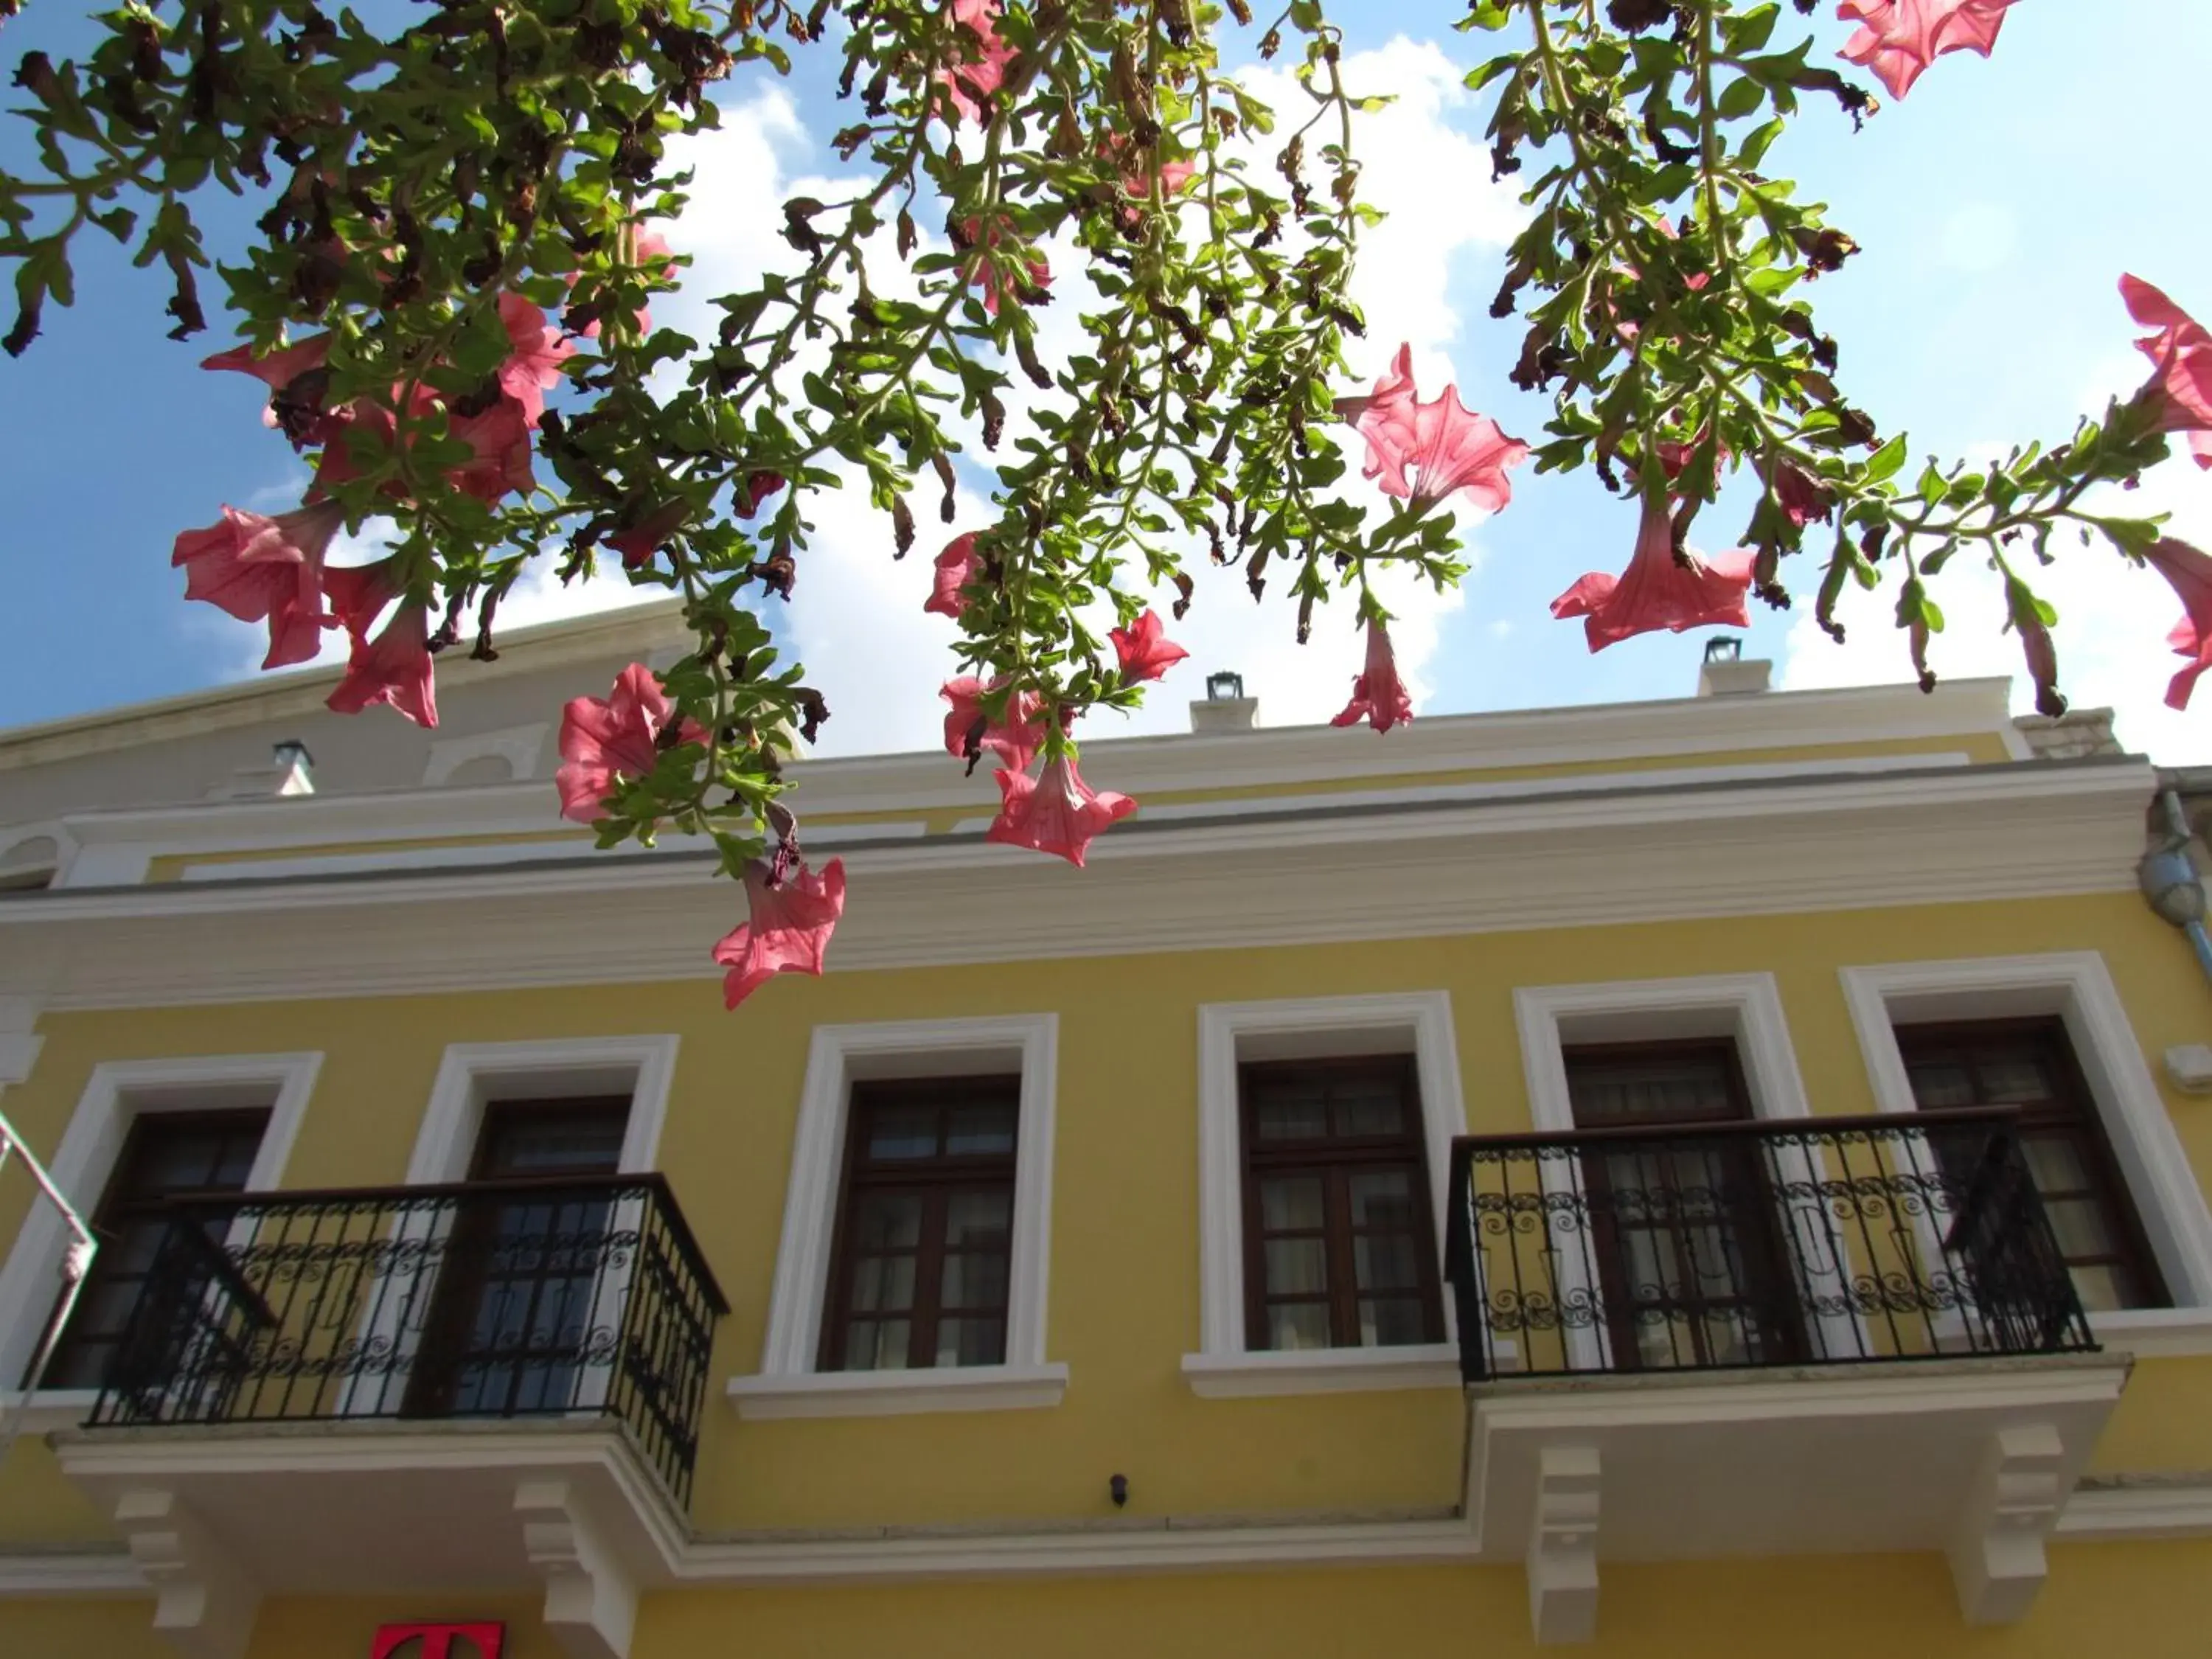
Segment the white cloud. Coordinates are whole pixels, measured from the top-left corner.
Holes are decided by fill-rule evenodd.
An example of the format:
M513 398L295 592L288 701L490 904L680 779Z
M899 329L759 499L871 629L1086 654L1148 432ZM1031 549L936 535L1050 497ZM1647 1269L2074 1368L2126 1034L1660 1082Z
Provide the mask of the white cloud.
M2070 537L2054 539L2055 563L2020 572L2060 614L2054 635L2063 689L2076 708L2110 707L2122 745L2172 765L2212 761L2212 707L2201 694L2194 709L2179 713L2164 707L2165 687L2180 660L2166 647L2165 635L2181 613L2179 600L2161 576L2130 564L2101 542L2087 548ZM2015 713L2033 713L2033 691L2015 634L2000 632L2005 619L2002 580L1984 562L1963 550L1929 586L1948 624L1931 643L1930 665L1942 677L2011 676ZM1894 626L1895 585L1887 582L1877 591L1850 590L1837 613L1846 627L1846 643L1837 647L1819 629L1808 607L1790 629L1781 677L1785 689L1887 683L1911 678L1903 633ZM2170 512L2169 533L2212 547L2212 478L2179 459L2153 471L2136 493L2111 495L2101 509L2136 516Z
M1433 392L1451 375L1448 351L1462 322L1447 297L1455 255L1508 240L1522 215L1510 191L1486 185L1438 196L1437 176L1487 180L1487 155L1450 120L1468 103L1460 70L1437 45L1401 40L1345 59L1345 82L1355 94L1394 94L1395 102L1355 122L1363 195L1390 217L1365 236L1354 293L1374 325L1354 363L1362 379L1376 374L1401 340L1412 344L1423 390ZM955 671L952 624L923 612L939 527L928 520L913 555L894 563L888 521L856 487L816 495L806 509L813 527L787 619L791 640L834 712L821 747L833 754L931 747L941 740L940 683ZM1170 634L1193 653L1132 720L1097 716L1097 734L1183 729L1207 672L1239 670L1270 725L1324 720L1344 704L1364 649L1345 596L1316 616L1313 643L1297 647L1286 570L1274 571L1263 604L1252 604L1238 569L1212 569L1201 555L1192 562L1197 603ZM776 88L723 110L720 130L696 138L684 160L697 174L678 238L695 259L670 320L700 333L712 319L703 298L749 282L763 265L787 266L791 257L779 234L781 200L799 192L836 200L836 181L798 176L795 164L813 153L787 95ZM1424 690L1442 618L1462 604L1457 592L1441 596L1394 573L1378 582L1378 594L1399 618L1392 629L1401 666L1418 697ZM1041 348L1048 361L1081 343L1080 317L1091 298L1071 250L1054 258L1054 303L1042 313ZM1262 68L1244 78L1286 118L1308 100L1287 74ZM988 462L965 430L970 462ZM1015 406L1006 443L1013 442L1021 404ZM963 492L980 475L963 465ZM888 257L871 269L896 270Z

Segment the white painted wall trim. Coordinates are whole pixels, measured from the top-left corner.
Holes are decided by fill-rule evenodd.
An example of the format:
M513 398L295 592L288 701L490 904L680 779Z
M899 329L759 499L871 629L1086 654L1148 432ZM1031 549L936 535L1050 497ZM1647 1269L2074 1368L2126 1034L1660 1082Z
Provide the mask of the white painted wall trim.
M1565 1044L1676 1036L1723 1036L1735 1039L1755 1115L1762 1119L1799 1118L1810 1114L1775 979L1769 972L1516 988L1515 1007L1533 1127L1540 1132L1566 1132L1575 1127L1562 1051Z
M1042 1013L972 1018L815 1026L800 1104L770 1308L758 1376L733 1380L728 1394L744 1416L881 1414L891 1409L884 1401L903 1391L918 1401L982 1401L985 1382L959 1380L951 1369L877 1373L881 1380L856 1383L854 1374L824 1374L816 1369L854 1079L956 1074L969 1071L1018 1072L1020 1083L1005 1365L975 1370L1000 1372L1011 1392L991 1403L1028 1406L1058 1403L1029 1395L1065 1387L1066 1368L1047 1362L1046 1344L1056 1078L1057 1015ZM916 1410L983 1408L927 1402Z
M1452 1139L1467 1132L1449 994L1441 991L1202 1005L1199 1011L1201 1349L1184 1360L1185 1376L1200 1394L1332 1392L1358 1387L1406 1388L1411 1349L1337 1350L1328 1356L1251 1353L1246 1346L1238 1066L1240 1060L1291 1052L1317 1057L1352 1054L1411 1054L1415 1060L1440 1273ZM1455 1339L1451 1297L1443 1297L1447 1338Z
M1462 1385L1459 1352L1455 1342L1372 1349L1338 1349L1299 1352L1185 1354L1180 1368L1192 1392L1203 1399L1249 1398L1345 1392L1375 1392L1425 1389L1459 1389Z
M1040 1364L951 1367L925 1370L813 1373L798 1376L758 1376L730 1378L726 1392L741 1417L749 1420L835 1417L884 1416L1048 1407L1060 1405L1066 1393L1069 1370L1064 1363Z
M2057 1015L2062 1018L2176 1309L2212 1314L2212 1217L2102 956L2095 951L1847 967L1838 971L1879 1109L1910 1113L1917 1107L1893 1030L1899 1021ZM2165 1332L2159 1319L2129 1314L2090 1321L2100 1343L2138 1352L2128 1338L2180 1337L2183 1322Z
M211 1105L266 1106L270 1113L246 1188L264 1192L278 1186L323 1058L319 1052L109 1061L95 1066L47 1168L56 1185L82 1214L93 1212L107 1182L132 1119L141 1113L205 1109ZM65 1238L61 1220L50 1207L35 1207L0 1271L0 1379L11 1385L21 1381L57 1296ZM74 1405L75 1396L41 1395L32 1396L34 1405Z
M536 779L549 723L540 722L467 735L433 739L425 769L424 785L434 787L446 785L459 770L477 759L496 757L507 765L509 776L500 783L527 781Z
M447 1046L407 1169L406 1181L410 1186L456 1182L465 1179L486 1104L502 1099L578 1097L599 1094L629 1094L631 1103L619 1164L621 1173L642 1173L653 1170L679 1043L677 1034L593 1036Z

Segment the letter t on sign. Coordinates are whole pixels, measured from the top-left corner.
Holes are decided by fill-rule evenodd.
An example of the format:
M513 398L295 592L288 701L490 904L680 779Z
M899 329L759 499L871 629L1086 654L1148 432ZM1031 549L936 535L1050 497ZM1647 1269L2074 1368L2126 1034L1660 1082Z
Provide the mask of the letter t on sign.
M497 1622L420 1623L386 1624L376 1630L368 1659L401 1659L400 1650L419 1638L420 1646L404 1659L501 1659L504 1626Z

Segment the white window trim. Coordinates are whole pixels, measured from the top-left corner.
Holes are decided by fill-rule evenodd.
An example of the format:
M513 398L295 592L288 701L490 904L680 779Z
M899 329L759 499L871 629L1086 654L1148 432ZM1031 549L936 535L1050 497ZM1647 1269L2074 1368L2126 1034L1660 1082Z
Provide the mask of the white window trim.
M1058 1406L1066 1393L1067 1366L1045 1359L1056 1077L1057 1015L1048 1014L815 1026L797 1127L766 1337L758 1375L731 1378L726 1393L744 1419L886 1415ZM843 1164L851 1085L855 1079L951 1074L974 1063L1002 1063L1018 1057L1020 1079L1005 1364L899 1371L824 1373L816 1368Z
M2091 1316L2092 1331L2105 1346L2150 1355L2212 1353L2212 1218L2102 956L2095 951L1847 967L1838 972L1879 1110L1907 1113L1917 1108L1893 1026L1896 1018L1972 1018L2054 1013L2061 1017L2173 1303L2173 1308Z
M404 1178L409 1185L441 1184L466 1179L486 1105L501 1098L556 1098L627 1092L632 1100L617 1169L623 1174L646 1173L654 1168L679 1042L678 1035L664 1034L581 1037L501 1042L450 1044L444 1052Z
M1775 977L1769 972L1516 988L1515 1006L1532 1123L1539 1133L1567 1133L1576 1128L1563 1048L1571 1042L1707 1036L1729 1036L1735 1046L1754 1118L1762 1121L1805 1119L1810 1111ZM1568 1348L1577 1370L1607 1370L1607 1333L1592 1328L1565 1332ZM1838 1325L1826 1340L1837 1352L1864 1350L1854 1316L1822 1316ZM1562 1259L1558 1294L1563 1297L1584 1292L1580 1263L1571 1255ZM1803 1188L1814 1189L1813 1152L1781 1150L1774 1154L1784 1168L1802 1162ZM1578 1169L1562 1176L1579 1183Z
M204 1091L265 1088L271 1091L267 1126L245 1184L247 1192L270 1191L280 1182L323 1059L319 1051L101 1062L94 1067L48 1166L50 1176L82 1214L94 1211L120 1155L131 1122L142 1113L205 1109ZM97 1396L94 1389L40 1389L25 1398L14 1391L53 1306L66 1238L58 1215L41 1206L29 1217L0 1272L0 1399L22 1405L33 1427L70 1426L82 1420Z
M1445 1342L1386 1348L1281 1352L1249 1351L1246 1346L1243 1177L1238 1082L1239 1044L1252 1039L1297 1038L1304 1049L1320 1055L1331 1042L1346 1042L1348 1053L1412 1053L1415 1060L1441 1283L1452 1140L1467 1131L1449 994L1432 991L1200 1006L1199 1017L1201 1349L1181 1362L1186 1381L1197 1395L1216 1398L1461 1386L1462 1382L1449 1285L1442 1285Z

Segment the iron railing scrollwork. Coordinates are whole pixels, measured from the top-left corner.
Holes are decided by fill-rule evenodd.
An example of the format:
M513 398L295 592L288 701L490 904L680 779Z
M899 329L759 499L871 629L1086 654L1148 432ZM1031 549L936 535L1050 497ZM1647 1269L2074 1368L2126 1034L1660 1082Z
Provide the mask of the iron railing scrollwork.
M88 1422L91 1426L603 1414L625 1422L679 1502L688 1502L714 1322L728 1308L662 1177L645 1175L271 1194L177 1204Z
M2003 1108L1456 1139L1448 1191L1447 1261L1465 1377L1838 1364L2094 1350L2096 1346L2023 1154L2014 1113Z

